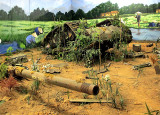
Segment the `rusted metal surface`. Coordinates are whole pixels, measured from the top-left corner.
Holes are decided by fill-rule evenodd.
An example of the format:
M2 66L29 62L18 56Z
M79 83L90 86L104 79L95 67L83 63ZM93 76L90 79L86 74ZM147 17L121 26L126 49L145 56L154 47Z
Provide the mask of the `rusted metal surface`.
M86 30L85 35L88 36L92 37L92 33L95 33L100 32L100 38L103 42L101 44L101 49L105 49L112 48L115 42L120 40L120 38L122 42L126 42L128 43L132 41L132 36L131 32L127 27L122 24L124 26L120 27L117 25L112 23L116 20L106 20L101 22L97 24L96 23L96 28L90 28L86 27L85 30ZM80 23L81 22L68 22L63 25L64 26L57 27L48 34L44 40L43 45L46 46L49 44L50 44L50 48L53 49L57 47L56 43L61 42L60 47L65 47L67 45L67 41L74 41L76 38L76 32L79 27ZM93 48L98 49L98 42L94 42L96 43L92 43L85 49L88 49ZM120 32L123 36L121 37L114 34L117 33L120 35ZM125 33L124 36L123 33L124 33ZM118 21L117 19L116 21Z
M99 87L96 85L94 85L86 83L79 83L74 80L69 79L60 77L56 77L56 76L54 77L46 76L46 74L38 72L34 72L34 71L27 70L21 67L9 67L11 71L12 70L13 70L15 74L15 75L20 76L26 78L37 79L41 81L45 82L52 85L55 85L66 88L77 91L85 93L92 95L97 95L99 92Z

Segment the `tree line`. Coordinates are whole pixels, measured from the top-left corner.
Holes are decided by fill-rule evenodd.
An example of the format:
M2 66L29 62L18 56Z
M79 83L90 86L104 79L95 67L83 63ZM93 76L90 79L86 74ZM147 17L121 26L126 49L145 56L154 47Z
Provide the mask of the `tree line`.
M119 14L132 14L138 11L142 12L143 13L155 13L156 11L156 9L160 9L160 2L156 4L145 5L143 4L132 4L128 6L125 6L121 8L120 9L117 3L114 4L109 1L108 2L102 3L97 6L91 10L86 13L81 9L79 9L75 12L74 10L71 10L68 12L63 13L60 11L55 14L44 9L45 8L40 9L38 8L36 9L27 16L22 8L21 8L17 6L13 7L8 13L3 10L0 10L0 20L23 20L40 21L45 21L62 20L77 20L83 18L88 19L99 18L101 13L109 12L112 11L117 10L121 13Z
M160 9L160 2L157 4L152 4L148 5L140 4L132 4L128 6L125 6L121 8L120 8L119 12L120 10L120 14L132 14L138 11L142 12L143 13L155 13L156 11L156 9Z

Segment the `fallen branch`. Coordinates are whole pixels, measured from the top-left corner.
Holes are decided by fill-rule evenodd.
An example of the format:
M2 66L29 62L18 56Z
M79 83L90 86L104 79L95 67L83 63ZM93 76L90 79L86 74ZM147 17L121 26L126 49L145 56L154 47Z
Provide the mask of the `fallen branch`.
M86 79L93 79L98 80L100 78L90 77L86 76Z
M135 65L133 67L134 70L138 70L139 68L150 67L152 66L151 63L143 63L145 64Z
M98 74L107 72L109 70L106 68L105 68L98 70L93 70L93 69L86 71L81 72L84 74L90 73L88 72L92 71Z
M110 101L108 101L104 99L70 99L69 101L73 103L112 103L112 101L108 100Z
M149 43L151 44L146 45L146 47L152 47L153 45L153 43Z

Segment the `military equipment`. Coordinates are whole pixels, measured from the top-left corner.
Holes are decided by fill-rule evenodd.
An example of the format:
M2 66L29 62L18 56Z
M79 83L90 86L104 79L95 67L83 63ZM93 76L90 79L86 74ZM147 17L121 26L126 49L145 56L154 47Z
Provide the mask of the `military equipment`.
M85 26L84 31L85 29L85 36L93 37L93 33L99 33L99 39L103 41L100 43L101 47L101 53L105 53L106 50L113 47L116 42L118 43L119 41L122 42L128 43L132 41L132 35L130 29L123 24L124 23L118 24L121 22L117 19L108 19L96 24L96 27L89 27ZM51 49L55 49L54 50L50 50L50 53L54 51L54 52L65 51L67 52L68 50L64 48L67 47L67 42L70 41L75 41L77 36L77 31L79 27L80 29L81 23L79 22L67 22L62 26L57 27L50 32L48 34L44 40L43 39L43 44L46 48L47 47L49 43L49 45ZM99 49L99 42L97 41L92 43L83 49L89 49L93 48L95 49ZM57 50L57 48L56 48L58 43L60 43L59 45L61 48ZM86 24L84 23L84 25L88 25ZM121 25L123 26L120 26Z
M24 68L17 66L13 67L15 66L10 66L8 70L12 70L15 74L15 75L20 76L25 78L38 79L40 81L46 82L47 83L51 85L55 85L59 86L73 90L85 93L92 95L97 95L99 92L99 88L97 85L87 84L89 83L84 83L76 82L75 80L71 80L66 78L59 77L53 76L55 77L51 77L46 74L38 72L36 72L24 69Z

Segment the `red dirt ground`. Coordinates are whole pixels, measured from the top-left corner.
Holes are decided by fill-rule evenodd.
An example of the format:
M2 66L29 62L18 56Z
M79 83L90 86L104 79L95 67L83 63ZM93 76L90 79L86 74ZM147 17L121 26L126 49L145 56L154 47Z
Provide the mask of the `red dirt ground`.
M106 65L111 62L111 66L109 67L109 71L103 74L104 75L109 74L111 80L113 84L118 84L120 88L119 87L119 91L123 97L125 106L124 105L124 109L116 109L112 107L112 104L106 103L90 103L86 104L72 103L69 102L67 94L64 92L70 91L69 99L79 98L83 98L83 93L70 90L60 87L53 85L48 85L44 83L40 83L40 88L37 95L29 100L29 105L26 98L31 94L19 94L14 88L9 96L9 100L0 105L0 115L6 114L9 115L45 115L49 114L58 115L68 115L72 114L85 115L142 115L147 112L145 104L146 103L151 111L156 110L160 110L160 75L156 74L153 66L149 67L143 68L143 72L137 77L139 73L138 70L133 70L131 65L143 64L141 63L149 62L153 65L150 58L137 58L133 59L128 59L123 62L116 62L110 61L105 62ZM88 83L92 83L92 80L86 79L85 80L86 74L82 74L82 72L91 69L91 68L85 68L81 62L77 64L74 62L67 62L63 60L47 60L45 59L47 55L41 53L41 51L37 51L37 49L32 49L32 52L34 59L41 57L39 64L45 64L49 63L50 64L67 63L68 67L61 68L61 73L52 75L52 76L56 76L63 77L79 81L87 82ZM30 89L33 82L33 80L29 79L24 79L18 82L20 87L22 85ZM137 43L142 45L142 52L148 52L144 55L153 55L150 53L155 45L155 43L153 47L145 47L147 43ZM32 64L31 60L29 62L22 64L30 68ZM132 45L136 42L133 42L128 45L128 50L132 49ZM24 53L28 55L28 59L31 59L30 51ZM4 98L5 95L2 92L0 95L0 100ZM92 68L98 69L100 66L96 65ZM102 74L98 74L98 77L101 78ZM5 60L6 56L0 56ZM94 96L89 96L90 98L94 98Z

